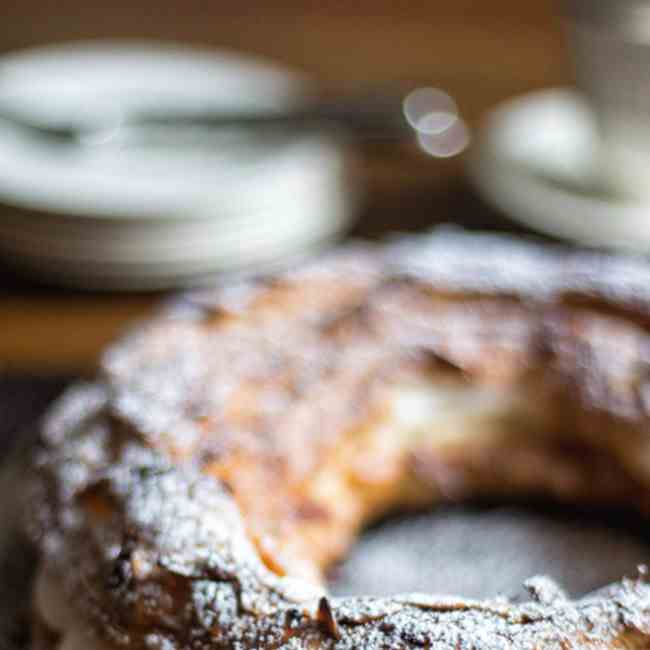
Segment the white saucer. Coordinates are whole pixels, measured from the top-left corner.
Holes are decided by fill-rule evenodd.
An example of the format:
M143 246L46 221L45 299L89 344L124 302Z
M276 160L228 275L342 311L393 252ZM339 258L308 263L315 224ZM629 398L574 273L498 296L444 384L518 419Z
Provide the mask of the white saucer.
M592 246L620 248L642 252L650 252L650 206L606 192L595 182L598 166L598 142L595 122L587 106L576 93L568 89L552 89L532 93L502 104L489 115L469 161L470 175L483 197L515 220L541 232Z
M211 272L255 267L329 240L349 224L355 201L347 184L345 152L334 141L308 136L245 140L228 133L192 144L73 147L36 140L9 121L0 119L0 254L22 267L49 280L84 287L130 289L155 288L192 283ZM210 107L224 110L248 107L278 109L297 101L304 89L304 79L268 62L216 50L200 50L170 44L102 41L38 48L0 58L0 108L48 122L100 120L118 110L175 107L185 110Z

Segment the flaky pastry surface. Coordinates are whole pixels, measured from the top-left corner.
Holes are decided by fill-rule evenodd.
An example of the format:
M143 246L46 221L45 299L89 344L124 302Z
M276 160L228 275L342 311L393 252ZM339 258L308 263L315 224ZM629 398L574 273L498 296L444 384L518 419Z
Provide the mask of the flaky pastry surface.
M71 388L46 418L37 454L31 530L42 552L41 575L35 596L35 648L72 648L72 635L91 634L97 647L164 650L271 649L487 649L650 648L650 590L642 574L573 602L548 578L530 580L531 602L470 601L458 596L408 594L385 598L329 598L322 573L349 548L363 525L386 512L471 496L548 496L560 500L635 505L644 514L650 504L650 267L645 262L538 246L493 236L443 231L383 246L352 246L285 273L188 295L108 349L97 380Z

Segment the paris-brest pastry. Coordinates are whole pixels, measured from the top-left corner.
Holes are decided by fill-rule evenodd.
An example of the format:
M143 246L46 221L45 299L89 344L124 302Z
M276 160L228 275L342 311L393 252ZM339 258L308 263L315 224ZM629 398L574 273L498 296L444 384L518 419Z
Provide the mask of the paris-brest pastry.
M270 650L545 649L650 647L650 590L643 571L575 601L550 579L537 576L528 582L529 602L467 600L460 595L401 594L390 597L330 597L323 575L326 569L345 554L364 525L389 512L486 495L499 499L542 497L558 501L634 506L644 515L650 504L650 267L643 261L531 244L494 236L443 230L426 237L401 240L383 246L351 245L291 270L184 296L107 350L96 380L71 388L45 418L35 460L29 527L42 555L34 591L32 650Z

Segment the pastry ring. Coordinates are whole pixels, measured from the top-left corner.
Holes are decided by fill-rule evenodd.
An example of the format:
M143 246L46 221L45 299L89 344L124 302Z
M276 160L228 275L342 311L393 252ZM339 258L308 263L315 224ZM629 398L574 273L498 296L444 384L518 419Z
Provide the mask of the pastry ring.
M650 502L650 267L642 261L534 245L496 236L443 230L381 246L349 246L287 272L187 295L107 350L96 380L71 389L46 417L37 454L30 527L42 556L35 592L33 649L242 650L331 650L650 648L650 589L641 573L574 601L548 578L529 581L530 603L417 594L389 597L329 597L322 577L326 566L343 555L365 523L389 511L477 495L510 496L544 495L557 500L632 504L645 513Z

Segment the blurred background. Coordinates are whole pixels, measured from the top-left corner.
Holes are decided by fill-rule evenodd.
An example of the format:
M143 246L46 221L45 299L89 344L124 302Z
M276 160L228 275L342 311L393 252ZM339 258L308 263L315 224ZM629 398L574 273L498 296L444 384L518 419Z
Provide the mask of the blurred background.
M499 102L531 90L568 83L573 77L557 5L549 0L534 0L522 3L511 0L410 3L381 0L327 3L302 1L266 2L248 0L128 2L5 0L0 28L0 52L73 40L103 38L152 39L231 49L267 58L301 72L335 92L400 82L442 88L453 97L463 118L475 129L484 115ZM91 370L99 350L129 321L146 314L160 297L152 293L126 294L83 292L47 287L41 281L26 280L5 264L0 276L0 370L35 374L75 374ZM361 170L365 199L352 235L377 236L394 229L425 229L439 222L456 221L481 227L514 228L514 224L480 201L465 179L463 156L438 160L408 147L361 146ZM1 208L3 217L12 209Z

